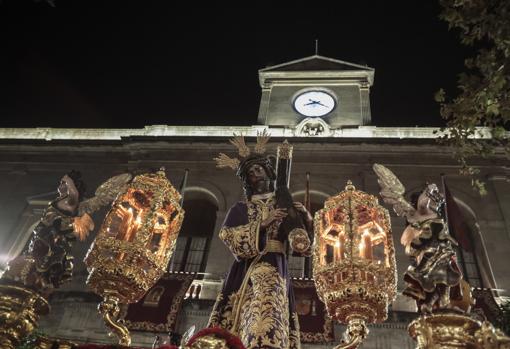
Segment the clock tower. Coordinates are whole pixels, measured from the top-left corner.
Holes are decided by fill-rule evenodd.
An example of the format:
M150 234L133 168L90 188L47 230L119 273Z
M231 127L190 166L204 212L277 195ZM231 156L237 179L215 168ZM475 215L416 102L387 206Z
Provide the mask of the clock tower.
M375 70L366 66L355 64L318 55L312 56L269 67L259 70L259 79L262 92L260 107L258 117L258 123L264 125L292 127L304 131L306 135L320 135L324 128L333 129L345 127L368 125L371 120L369 90L373 83Z

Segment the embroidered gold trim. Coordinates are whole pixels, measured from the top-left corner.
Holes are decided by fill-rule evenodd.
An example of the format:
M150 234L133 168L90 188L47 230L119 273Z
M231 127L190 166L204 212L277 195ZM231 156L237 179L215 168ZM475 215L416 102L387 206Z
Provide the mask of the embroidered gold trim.
M285 251L284 246L282 242L277 240L267 240L266 245L265 251L268 253L271 252L276 253L280 253L285 254Z
M267 253L274 252L283 253L284 245L279 241L275 240L278 232L278 224L272 224L266 230L266 248L261 252L258 245L259 235L259 223L270 211L275 209L275 200L273 196L265 200L255 200L247 202L249 224L243 226L221 228L220 237L234 254L235 258L241 258L232 249L237 252L241 252L240 246L246 241L251 241L251 247L256 246L256 251L250 254L253 258L238 291L231 294L225 303L225 294L220 293L217 300L209 321L209 326L220 326L239 336L247 348L268 348L299 349L300 343L299 324L295 313L289 315L289 304L286 281L273 265L259 260ZM292 329L288 323L292 322Z
M219 237L229 249L237 260L252 258L259 254L259 221L254 221L248 224L235 227L223 227L219 233Z
M289 309L287 293L286 280L282 278L275 267L266 262L259 262L254 267L250 276L251 286L245 297L250 307L244 307L240 321L240 331L239 335L244 344L249 348L289 348Z
M173 331L175 326L178 313L185 294L189 286L193 279L193 276L187 275L177 275L173 274L169 277L184 281L181 286L178 292L174 295L174 299L167 315L166 323L157 324L149 321L130 321L125 319L128 310L128 306L123 306L119 318L124 320L125 325L131 330L151 331L158 332L164 332ZM189 282L186 282L187 278Z
M324 309L324 320L323 331L322 333L310 332L305 332L300 329L300 335L301 341L309 343L327 342L334 341L333 325L333 321L328 315L326 309ZM305 288L310 287L310 282L306 281L292 280L292 284L294 288Z

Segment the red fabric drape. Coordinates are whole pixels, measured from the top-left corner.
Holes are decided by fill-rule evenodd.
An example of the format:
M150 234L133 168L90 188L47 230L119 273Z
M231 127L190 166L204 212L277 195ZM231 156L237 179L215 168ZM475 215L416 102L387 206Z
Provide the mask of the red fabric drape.
M296 312L298 313L300 328L301 343L316 343L334 341L334 329L333 322L327 314L324 303L318 298L313 280L298 280L294 279L292 282L294 291Z
M141 300L125 308L121 315L121 319L124 319L126 325L130 330L134 330L156 332L167 332L175 330L175 325L178 313L180 311L183 299L188 288L196 276L195 274L166 274L147 293Z

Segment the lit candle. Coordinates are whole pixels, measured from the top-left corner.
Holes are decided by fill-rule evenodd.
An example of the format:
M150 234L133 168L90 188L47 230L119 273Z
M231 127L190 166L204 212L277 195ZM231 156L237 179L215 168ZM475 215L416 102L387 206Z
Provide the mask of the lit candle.
M335 249L333 250L335 251L334 256L334 262L342 260L340 259L342 258L340 249L341 245L340 241L337 240L334 245Z
M364 251L364 255L363 255L365 259L371 260L373 259L372 242L370 234L366 232L367 233L364 233L362 238L363 238Z
M340 260L343 260L345 257L345 237L342 233L339 238L339 246L340 252L339 256Z
M138 227L140 226L142 222L141 213L140 211L140 214L138 214L136 219L135 222Z
M134 219L133 210L130 206L128 210L127 209L128 216L126 222L126 233L124 237L124 240L127 241L131 241L131 237L133 232L134 226Z

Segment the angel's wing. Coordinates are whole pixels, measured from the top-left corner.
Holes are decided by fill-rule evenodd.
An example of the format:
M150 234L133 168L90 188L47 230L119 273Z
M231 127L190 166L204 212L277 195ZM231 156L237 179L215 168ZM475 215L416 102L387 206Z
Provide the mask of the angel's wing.
M180 344L180 348L184 348L193 335L195 331L195 325L192 325L182 336L181 342Z
M414 214L415 210L404 198L405 188L403 185L393 172L384 166L379 164L374 164L373 169L378 177L378 182L381 188L380 194L384 202L392 205L395 212L398 216L409 216Z
M79 217L86 213L90 214L111 203L117 196L120 192L124 190L132 178L132 175L128 173L124 173L113 177L109 179L98 187L95 192L95 196L86 200L82 201L79 206L78 211Z

